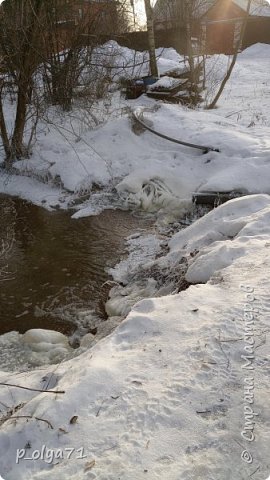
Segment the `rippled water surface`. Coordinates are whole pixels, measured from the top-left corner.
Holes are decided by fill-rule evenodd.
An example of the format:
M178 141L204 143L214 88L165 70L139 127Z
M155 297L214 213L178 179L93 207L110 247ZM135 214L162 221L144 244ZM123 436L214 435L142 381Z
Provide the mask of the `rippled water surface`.
M14 330L22 333L31 328L52 328L67 334L73 333L78 311L84 308L94 308L99 300L100 287L109 278L106 269L119 261L124 252L125 238L139 229L149 228L149 220L135 217L128 212L119 210L107 210L98 216L72 220L70 212L60 211L49 212L19 199L0 196L0 237L2 253L0 257L0 334Z

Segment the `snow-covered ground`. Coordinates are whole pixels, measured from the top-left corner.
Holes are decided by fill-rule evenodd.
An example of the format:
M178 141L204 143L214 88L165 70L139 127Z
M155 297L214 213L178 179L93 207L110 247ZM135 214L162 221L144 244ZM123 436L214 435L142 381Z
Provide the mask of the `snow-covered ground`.
M0 435L0 473L6 480L43 479L67 479L130 480L134 479L203 480L265 480L269 475L269 411L268 407L269 357L269 313L270 181L270 95L270 46L255 44L240 55L232 77L215 111L191 111L181 106L161 104L154 110L155 101L143 98L130 102L119 101L117 115L92 131L83 130L76 140L67 132L69 142L53 129L40 136L31 160L17 165L18 169L34 173L37 178L50 179L51 184L18 175L0 178L0 190L52 207L59 203L66 207L74 194L89 192L93 184L115 187L122 202L148 211L159 210L165 222L190 210L192 191L236 191L253 194L229 201L171 237L164 256L142 260L141 270L153 267L181 272L183 256L187 266L186 279L191 285L184 291L143 300L135 304L127 317L111 335L72 360L26 373L0 373L0 382L38 389L60 390L66 393L41 393L2 385L0 395L2 415ZM221 151L206 154L168 142L135 127L126 108L141 105L148 108L144 116L156 130L184 141L213 146ZM208 60L212 84L227 60L221 57ZM94 212L89 199L79 206L76 217ZM132 261L115 269L115 279L120 280L132 266ZM166 51L163 65L170 59L170 68L177 65L177 54ZM47 337L42 342L60 345L62 340ZM150 282L147 292L155 294L155 285ZM52 182L56 177L62 184L62 190ZM136 267L139 259L134 255L133 263ZM145 249L150 245L146 238ZM112 301L109 307L114 312Z
M43 185L32 178L18 176L8 177L2 174L0 178L0 191L21 196L48 207L59 204L64 208L73 196L80 196L90 192L93 185L115 186L128 203L141 205L146 209L161 208L160 202L173 204L176 209L190 201L192 192L198 190L226 191L234 189L252 193L269 192L269 172L268 163L270 146L269 133L269 115L270 87L268 75L270 59L270 46L258 44L249 48L240 55L232 76L215 111L191 111L184 107L163 104L142 96L137 101L125 101L116 93L100 116L108 121L90 131L86 120L81 119L81 113L74 111L71 117L64 118L51 113L51 125L41 126L32 159L17 163L17 169L44 181ZM132 122L130 110L142 105L151 111L144 115L156 130L175 138L220 149L220 153L211 152L202 156L200 151L179 146L154 136L149 132L141 132ZM207 65L208 102L228 62L227 57L221 55L210 58ZM182 59L172 48L159 52L161 72L177 67ZM153 189L153 179L164 183L164 191L160 198L146 198L145 190ZM121 48L121 54L125 59L124 65L128 65L134 55ZM92 212L92 201L83 204L81 214L86 215ZM147 70L141 72L142 66L137 73L145 74ZM55 184L63 186L62 192ZM138 64L144 57L141 53ZM158 200L159 205L153 205Z

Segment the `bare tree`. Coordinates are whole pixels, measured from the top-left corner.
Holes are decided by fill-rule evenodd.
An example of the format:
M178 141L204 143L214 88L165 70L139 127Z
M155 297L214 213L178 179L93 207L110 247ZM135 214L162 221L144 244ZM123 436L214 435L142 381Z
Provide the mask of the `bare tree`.
M118 31L123 18L124 8L121 14L117 10L117 2L103 3L96 5L85 3L84 10L75 8L73 3L62 2L58 0L5 0L0 18L0 132L5 154L5 167L10 168L15 160L28 156L37 124L48 104L60 105L65 112L71 109L76 90L80 83L84 83L84 94L88 94L91 101L104 94L109 83L108 72L96 54L95 47L102 42L102 35ZM13 111L15 109L14 125L7 121L7 100L12 90ZM87 79L88 86L82 81L84 75ZM26 136L26 130L31 124L30 133Z
M184 20L186 32L186 44L187 60L189 65L190 71L190 89L193 94L192 101L196 106L198 99L198 84L197 79L195 75L195 69L194 54L192 40L192 25L195 14L195 9L197 2L193 0L184 0L183 10L182 13L184 17Z
M40 59L40 52L42 49L40 31L41 18L43 14L42 9L43 0L19 0L15 2L6 0L4 4L2 14L0 18L0 43L1 65L0 96L0 131L6 156L6 166L9 167L15 158L20 158L28 153L23 140L26 121L29 111L28 106L31 101L33 86L33 77L38 63ZM12 83L14 87L14 93L16 96L16 108L14 124L11 134L8 133L7 124L5 117L3 104L5 89L8 83Z
M151 75L158 77L158 70L155 52L155 42L154 21L153 8L152 8L150 0L144 0L145 10L147 21L148 40L148 44L150 63L150 67Z
M188 65L189 69L189 81L190 99L192 104L196 105L200 99L199 92L199 83L200 79L199 70L199 66L203 68L205 59L199 48L199 20L201 16L207 9L209 5L209 0L158 0L156 6L156 21L164 27L162 28L170 28L182 30L183 34L183 44L182 48L185 53L185 61ZM198 36L197 43L194 41Z
M47 46L47 61L44 65L44 77L46 80L47 92L53 104L58 104L66 111L71 110L74 96L74 92L81 82L84 70L92 67L96 74L95 64L96 56L95 46L102 45L104 37L110 34L117 35L127 27L127 9L126 0L120 3L117 2L103 3L98 6L89 3L84 10L80 9L79 14L73 10L70 4L62 6L61 4L56 8L52 9L49 4L52 0L48 1L46 8L47 28L49 35ZM99 76L100 90L99 88L99 96L104 88L104 83ZM92 93L98 93L95 89L94 74L93 76ZM88 84L88 92L91 91Z

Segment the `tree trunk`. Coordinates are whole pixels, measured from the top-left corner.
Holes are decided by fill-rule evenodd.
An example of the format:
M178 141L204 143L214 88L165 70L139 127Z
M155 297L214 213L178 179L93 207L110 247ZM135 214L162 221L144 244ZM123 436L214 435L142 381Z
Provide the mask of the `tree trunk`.
M155 40L154 25L153 10L151 5L150 0L144 0L145 5L145 9L147 20L148 42L149 51L150 63L150 69L151 75L155 76L156 78L158 75L158 71L156 58L155 51Z
M24 130L26 121L27 111L27 106L28 94L27 94L30 82L24 82L18 87L17 102L17 106L15 124L11 142L11 154L13 158L20 158L26 154L25 147L23 143Z
M11 157L10 156L10 143L7 131L5 119L3 111L2 98L0 98L0 127L1 137L3 144L4 149L6 157L7 158Z
M4 61L5 68L13 79L16 90L16 115L11 138L9 140L5 126L5 119L2 105L0 105L0 130L6 155L5 168L10 168L15 159L24 157L28 155L28 149L24 144L24 132L26 124L28 108L28 103L31 103L31 99L33 91L33 75L40 61L41 56L42 36L42 7L44 0L21 0L16 2L4 2L5 5L1 15L1 32L0 39L1 51L5 52ZM3 98L1 93L0 104Z
M53 105L60 105L64 111L70 111L72 108L72 103L74 86L77 82L77 73L79 66L79 54L75 50L71 48L63 62L58 53L51 57L51 86L52 84L51 93L51 100Z
M193 105L196 105L198 102L198 87L197 82L198 84L197 78L195 78L195 74L194 55L192 44L192 14L190 10L190 7L187 1L185 4L186 27L186 43L188 60L190 71L190 84L191 100Z

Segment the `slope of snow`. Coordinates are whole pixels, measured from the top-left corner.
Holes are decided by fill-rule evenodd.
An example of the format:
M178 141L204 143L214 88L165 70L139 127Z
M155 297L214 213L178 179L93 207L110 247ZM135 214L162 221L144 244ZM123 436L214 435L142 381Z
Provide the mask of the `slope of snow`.
M195 285L176 295L143 300L135 306L125 321L108 337L80 356L53 369L49 368L16 376L16 384L41 389L46 383L52 389L66 392L60 395L23 391L10 387L1 389L1 403L12 406L25 402L14 415L22 418L6 420L2 425L0 433L1 451L6 451L0 460L0 471L6 480L36 479L117 479L167 478L171 480L212 479L220 480L253 478L260 480L267 478L268 458L268 377L266 365L269 348L269 285L268 270L270 266L268 251L270 202L268 196L258 196L254 198L235 200L215 210L216 219L222 227L221 214L224 210L224 234L238 240L240 230L250 241L244 244L245 253L225 269L217 263L216 268L222 271L206 284ZM195 242L198 249L205 244L205 238L212 228L211 218L204 218L202 228L202 239ZM251 403L244 399L245 386L250 385L253 378L255 383ZM1 382L15 383L14 374L1 374ZM183 246L183 239L177 234L171 243L174 248ZM250 355L253 370L246 369L247 360L245 355ZM246 323L253 313L257 319L247 327ZM43 459L27 460L23 457L36 458L43 449ZM248 431L254 433L254 441L248 441ZM192 227L199 236L200 223ZM248 425L248 415L253 415L254 423ZM194 231L186 235L192 241ZM242 458L253 458L249 464ZM74 449L68 460L69 448Z
M173 255L177 252L180 256L198 252L191 260L189 268L186 275L186 279L192 283L196 283L207 282L215 272L223 269L228 266L233 264L236 259L252 254L253 249L261 248L261 243L266 244L269 237L270 201L270 197L266 195L255 195L240 198L230 201L209 213L189 227L175 235L169 244ZM258 241L253 240L255 235Z
M0 372L0 382L29 388L59 390L66 393L43 393L2 385L0 392L1 411L0 448L0 473L7 480L87 479L110 480L166 479L171 480L265 480L269 474L269 376L268 372L269 340L270 197L269 46L254 46L239 56L237 67L215 112L191 111L179 106L161 104L160 109L147 111L144 117L155 129L173 137L219 148L220 152L201 153L166 141L135 128L125 108L120 116L91 131L84 131L80 138L68 137L74 149L54 130L40 135L32 159L16 166L54 182L58 180L66 188L63 205L67 204L68 192L89 192L94 184L115 186L124 204L151 210L164 210L178 217L191 206L191 193L196 190L241 190L255 195L239 198L219 207L186 229L174 235L169 244L169 253L154 261L151 249L152 239L145 240L151 261L169 268L179 266L183 257L188 261L187 280L193 284L187 290L158 298L148 298L135 304L126 318L111 334L76 358L59 364L21 373ZM1 176L0 191L21 195L38 203L51 199L54 203L64 196L60 188L19 176L8 178ZM129 263L120 264L114 271L120 280L138 261L135 254ZM143 98L124 105L152 107L156 103ZM117 309L129 311L132 306L119 302L110 305L113 315ZM147 295L155 291L155 285L149 281ZM141 292L136 291L135 299L140 298Z

